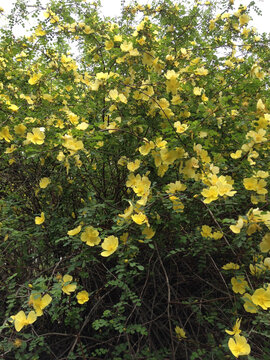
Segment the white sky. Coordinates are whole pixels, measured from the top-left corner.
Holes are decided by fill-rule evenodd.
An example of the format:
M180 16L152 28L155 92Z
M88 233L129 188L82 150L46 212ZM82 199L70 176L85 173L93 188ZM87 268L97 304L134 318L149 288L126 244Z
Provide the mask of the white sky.
M256 4L262 11L262 16L257 16L257 13L252 13L253 21L251 24L257 28L260 33L265 32L270 32L270 23L269 19L270 9L270 0L255 0ZM121 6L121 0L101 0L103 8L103 14L106 16L115 16L119 15ZM0 7L4 8L7 12L11 8L13 1L11 0L0 0ZM240 4L247 5L249 4L251 0L235 0L235 8L237 9ZM151 4L152 0L137 0L141 4ZM125 5L129 4L131 0L125 0ZM202 0L203 3L206 0ZM1 27L1 22L0 25Z

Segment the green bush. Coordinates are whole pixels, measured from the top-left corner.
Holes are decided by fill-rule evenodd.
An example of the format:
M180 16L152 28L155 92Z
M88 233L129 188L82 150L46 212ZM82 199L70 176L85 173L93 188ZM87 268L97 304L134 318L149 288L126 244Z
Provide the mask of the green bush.
M103 18L99 4L80 0L50 1L45 9L39 0L32 6L21 0L15 4L10 16L0 10L0 16L9 23L1 28L0 67L0 151L1 161L0 176L1 249L0 253L1 329L0 355L5 359L145 359L149 360L180 359L232 359L241 355L250 360L269 359L270 258L266 256L270 250L269 167L269 37L266 33L260 36L249 25L250 9L258 10L252 1L247 7L234 8L233 0L187 3L159 1L143 6L134 3L123 8L120 18ZM27 35L15 36L13 30L17 23L29 28Z

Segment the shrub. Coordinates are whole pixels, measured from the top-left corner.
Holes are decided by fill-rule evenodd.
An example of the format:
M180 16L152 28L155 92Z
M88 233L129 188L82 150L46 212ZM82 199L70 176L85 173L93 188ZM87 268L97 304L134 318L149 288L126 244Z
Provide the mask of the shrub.
M9 25L1 28L0 81L1 118L0 135L1 161L1 319L1 352L5 359L206 359L220 359L246 356L250 359L268 359L270 288L269 284L270 216L268 205L269 167L269 37L265 34L259 36L249 24L249 12L254 6L234 8L233 0L192 3L185 5L178 2L160 1L144 6L134 3L123 8L120 18L102 18L98 4L80 0L50 1L45 9L38 0L32 7L19 0L8 17ZM29 35L13 35L14 24L30 25Z

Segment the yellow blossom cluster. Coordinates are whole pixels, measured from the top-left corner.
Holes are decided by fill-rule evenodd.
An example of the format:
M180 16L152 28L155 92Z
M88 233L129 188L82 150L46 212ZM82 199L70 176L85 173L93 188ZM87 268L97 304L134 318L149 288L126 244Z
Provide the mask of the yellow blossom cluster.
M43 315L43 309L49 305L51 303L52 299L50 295L48 294L44 294L46 295L42 296L41 293L32 293L29 299L29 305L32 305L35 311L37 316L39 316Z
M166 80L167 78L166 84L166 88L168 94L170 92L175 95L176 94L179 87L178 76L180 75L178 74L173 70L168 70L166 74L165 73Z
M33 128L32 131L32 133L27 133L27 139L28 141L34 143L32 144L42 145L44 142L45 136L44 131L38 128Z
M99 231L93 227L91 226L87 226L81 234L80 238L84 242L89 246L92 247L100 244L101 240L99 236ZM112 254L117 250L119 243L118 238L112 235L110 236L105 238L102 243L101 246L104 251L102 253L101 251L101 256L106 257L110 256ZM79 225L79 226L67 232L69 236L74 236L81 232L81 225Z
M231 231L237 234L239 234L241 230L244 226L245 224L247 227L247 235L251 235L257 231L261 230L261 225L259 224L263 224L266 225L270 230L270 212L268 211L262 211L257 208L255 209L251 208L248 212L245 217L241 216L238 217L238 220L236 224L230 226ZM264 251L262 252L266 252L268 251Z
M254 191L258 194L260 195L264 195L268 193L268 190L266 189L267 183L263 178L261 179L257 177L253 176L253 177L243 179L244 188L250 191Z
M157 142L157 145L156 150L152 151L152 156L154 159L155 166L156 166L158 170L157 173L158 176L163 177L169 168L169 166L174 164L177 160L183 159L186 155L186 153L183 148L179 147L177 147L173 149L169 149L165 146L164 142L165 141L159 142ZM164 144L164 145L160 146L159 145L160 142Z
M223 233L219 231L216 231L212 233L212 229L211 227L207 225L204 225L202 226L201 235L206 238L211 238L215 240L218 240L222 238L223 237Z
M81 235L81 240L87 244L87 245L92 247L99 244L101 242L101 238L99 236L99 231L95 229L95 228L91 226L87 226ZM75 233L77 231L76 229Z
M267 256L264 260L262 256L258 256L260 257L254 257L254 263L249 265L250 273L255 276L260 277L260 275L264 274L265 272L270 270L270 258L268 257Z
M180 326L176 326L175 328L175 332L178 340L182 340L186 338L187 338L186 334L184 329L179 327Z
M146 175L140 176L142 175L138 174L135 176L132 172L128 177L126 184L126 186L132 188L135 194L141 199L136 202L140 205L144 205L147 203L148 197L150 194L150 189L151 183L149 179Z
M19 333L23 327L31 324L35 322L37 318L37 316L35 312L34 311L30 311L28 315L26 316L25 312L21 310L16 315L12 315L11 318L14 323L15 328Z
M221 268L224 270L237 270L241 267L239 265L231 262L226 264Z
M30 311L27 316L24 311L20 311L15 315L11 315L11 320L14 324L16 331L20 331L26 326L34 323L37 319L37 317L42 316L44 310L52 301L52 297L48 294L43 295L37 291L33 291L29 298L28 304L34 308L34 311ZM62 277L59 273L56 278L61 284L62 288L62 292L69 295L76 290L77 284L72 282L73 278L71 275L66 274ZM89 300L89 294L84 290L77 294L77 300L79 304L83 304ZM30 283L28 287L33 287Z
M248 288L248 284L244 277L242 276L239 276L231 278L232 290L236 293L244 294L246 289Z
M234 337L231 337L228 342L228 346L233 355L237 358L240 356L249 355L251 350L250 346L247 342L246 338L245 337L238 334L235 334Z
M220 196L222 197L227 196L231 197L235 195L236 191L233 190L233 184L234 182L230 176L218 176L214 174L208 177L206 182L209 183L209 187L202 190L201 194L205 197L204 202L205 203L207 204L218 199L219 195Z
M251 350L250 346L247 342L247 341L245 337L240 335L241 331L240 327L241 323L241 319L237 319L235 324L233 327L232 331L230 330L225 330L226 333L232 336L234 336L229 339L228 344L228 346L233 355L237 358L242 355L249 355L249 354Z
M75 154L78 151L83 149L84 147L84 145L82 141L80 140L75 140L72 136L68 135L65 135L64 137L64 141L63 146L69 150L71 155Z
M9 129L9 127L8 126L4 126L0 131L0 140L4 139L6 142L10 142L13 138L14 137L10 134Z

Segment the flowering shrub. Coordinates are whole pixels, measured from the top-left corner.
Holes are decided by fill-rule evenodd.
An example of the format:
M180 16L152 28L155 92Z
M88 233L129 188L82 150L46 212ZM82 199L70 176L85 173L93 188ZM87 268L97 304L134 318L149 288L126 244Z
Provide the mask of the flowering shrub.
M120 18L102 18L98 4L82 0L48 1L45 9L39 0L32 4L19 0L9 16L0 8L0 16L9 23L1 28L0 67L0 153L1 275L1 353L5 359L149 359L219 359L245 357L250 359L265 359L270 356L269 344L270 268L269 158L270 103L269 98L269 40L266 34L260 35L250 25L250 9L257 9L254 5L235 7L233 1L196 1L185 4L160 0L144 6L134 3L123 7ZM13 34L14 24L25 24L29 33L18 36Z

